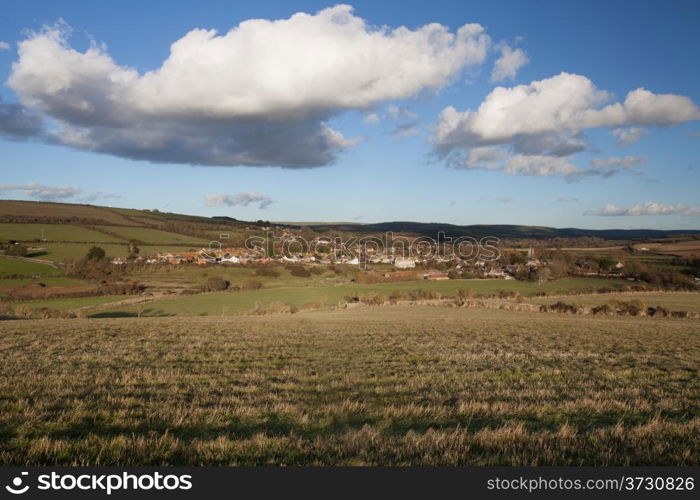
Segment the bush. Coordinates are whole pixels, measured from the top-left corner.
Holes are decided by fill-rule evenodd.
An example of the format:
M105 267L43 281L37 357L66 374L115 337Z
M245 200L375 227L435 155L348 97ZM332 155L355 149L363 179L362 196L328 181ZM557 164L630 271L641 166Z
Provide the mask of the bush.
M265 277L279 277L280 273L273 267L269 266L261 266L256 269L253 274L256 276Z
M10 245L5 249L5 254L9 256L19 256L21 257L26 256L28 250L26 246L22 245Z
M264 306L258 303L256 305L249 313L255 315L282 314L293 314L298 312L298 308L293 304L280 302L276 301L265 305Z
M86 258L89 260L100 260L105 258L106 254L105 250L100 247L94 246L87 251Z
M386 301L383 295L375 293L368 293L360 296L359 299L362 303L369 305L381 305Z
M241 290L256 290L262 288L263 285L260 281L253 278L250 278L243 282L241 286Z
M302 266L300 265L291 265L293 266L288 266L287 268L292 276L298 277L302 277L307 278L311 276L311 272Z
M230 282L219 276L215 276L217 277L212 277L207 280L203 286L203 290L206 292L210 292L221 291L225 290L230 286Z

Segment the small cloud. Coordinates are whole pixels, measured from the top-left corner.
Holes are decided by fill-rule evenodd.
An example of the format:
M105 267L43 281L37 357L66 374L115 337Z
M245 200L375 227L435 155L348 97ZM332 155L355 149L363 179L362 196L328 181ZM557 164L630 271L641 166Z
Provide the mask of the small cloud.
M385 113L386 118L393 120L406 119L415 120L419 118L419 115L413 112L408 108L404 106L399 106L391 105L386 108Z
M513 201L513 198L511 197L505 197L497 199L498 202L503 203L509 203Z
M611 130L611 135L617 139L617 144L620 146L626 146L632 144L636 142L644 136L650 133L645 129L637 127L630 127L628 128L615 128Z
M633 216L656 215L680 215L688 217L695 216L700 216L700 206L678 204L674 205L670 205L648 201L631 207L620 207L615 205L609 204L596 211L587 211L583 215L608 216Z
M11 46L8 42L2 41L0 41L0 51L5 50L10 50Z
M102 199L109 199L122 198L122 196L113 194L106 193L99 191L98 192L94 192L87 195L76 200L82 202L91 202L96 201Z
M557 202L564 203L573 202L578 201L578 198L573 197L569 198L565 197L561 197L557 199Z
M456 205L456 201L455 200L451 200L449 203L450 206L454 206Z
M379 123L380 119L378 115L376 113L372 113L367 115L363 118L363 122L371 125Z
M513 49L506 45L501 48L501 55L496 61L490 77L491 82L499 82L505 80L513 80L522 66L526 65L529 61L525 53L522 49Z
M242 206L246 207L257 202L259 209L264 209L275 201L270 198L262 194L255 192L249 192L247 193L239 193L234 195L226 194L206 194L204 198L206 206Z
M39 183L32 182L25 185L0 185L0 193L11 192L15 191L20 192L23 196L42 201L48 201L65 200L74 197L82 192L80 188L68 186L49 186Z
M648 159L643 156L627 156L623 158L619 157L602 158L598 158L594 159L590 162L592 166L597 167L612 167L631 168L644 162Z
M359 221L364 219L365 218L361 215L357 215L359 216L355 216L352 220L355 221Z
M406 124L398 125L391 133L395 138L402 139L413 135L417 133L418 129L416 126L415 122L407 123Z

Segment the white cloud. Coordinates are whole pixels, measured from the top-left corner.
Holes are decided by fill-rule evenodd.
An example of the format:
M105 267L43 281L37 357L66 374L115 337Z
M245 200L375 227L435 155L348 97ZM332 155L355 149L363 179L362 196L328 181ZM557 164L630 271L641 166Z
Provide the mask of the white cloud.
M8 42L2 41L0 41L0 50L10 50L11 46Z
M586 215L609 216L632 216L655 215L671 215L694 216L700 216L700 207L696 206L679 204L674 205L670 205L648 201L644 203L638 204L627 208L609 204L597 211L591 212L586 212Z
M646 161L648 159L643 156L627 156L623 158L618 157L602 158L596 158L591 161L591 165L595 167L620 167L629 169Z
M492 82L497 82L509 79L514 79L518 71L523 66L530 62L525 53L522 49L513 49L506 45L501 48L501 55L495 62L490 78Z
M654 94L642 88L629 92L623 103L610 103L613 97L607 92L597 89L589 79L580 75L562 73L554 77L510 88L496 87L485 99L477 110L459 111L451 106L443 110L434 129L432 140L437 152L444 157L457 150L480 146L502 144L517 144L518 138L532 136L569 138L588 128L601 127L618 127L628 125L670 125L700 119L700 110L688 97L669 94L664 95Z
M636 142L644 136L650 134L647 130L637 127L631 127L627 128L616 128L611 130L611 135L617 139L618 145L622 146L626 146L632 144Z
M415 29L368 26L363 19L353 15L351 6L339 5L313 14L299 13L282 20L249 19L221 36L214 30L194 29L172 44L169 56L158 69L141 74L133 68L116 64L104 47L94 44L83 53L69 47L65 26L50 27L19 43L19 59L14 65L7 84L20 95L23 103L51 116L60 124L53 132L53 141L81 149L152 161L213 165L242 165L317 166L332 163L338 152L355 144L327 125L330 117L346 109L366 110L384 101L411 97L422 91L436 91L453 80L465 68L483 63L491 41L479 24L466 24L454 32L436 22Z
M72 198L83 191L79 188L68 186L49 186L39 183L34 182L24 185L0 185L0 192L19 191L24 196L43 201L48 201L63 200Z
M246 207L252 204L258 204L258 209L263 209L275 202L271 198L262 194L255 192L245 192L233 195L227 194L205 194L205 204L208 206L242 206Z
M459 169L480 169L504 172L511 175L544 176L564 177L571 180L582 177L593 176L609 177L623 171L631 169L626 164L632 161L628 159L607 159L618 161L600 162L595 162L592 168L581 168L572 163L568 156L543 155L531 154L512 154L501 147L489 146L471 148L464 156L454 156L449 159L450 166ZM636 161L644 161L639 159L635 158Z
M561 197L557 199L557 202L564 203L573 202L578 201L578 198L574 197Z
M370 125L379 123L381 121L380 120L379 116L375 113L370 113L363 118L363 122Z

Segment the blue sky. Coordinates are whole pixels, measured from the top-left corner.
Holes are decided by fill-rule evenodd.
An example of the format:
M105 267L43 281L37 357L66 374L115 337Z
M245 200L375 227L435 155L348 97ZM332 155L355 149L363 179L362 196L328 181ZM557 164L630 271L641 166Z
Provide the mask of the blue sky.
M3 1L0 23L1 110L0 117L0 197L18 199L48 199L241 218L293 221L437 221L461 224L500 223L599 228L663 228L700 229L700 110L700 66L700 5L695 2L455 2L353 2L354 11L340 10L325 16L316 13L336 5L328 2L165 2L24 1ZM254 25L246 32L258 43L192 39L190 51L147 84L144 73L160 69L171 52L171 45L196 28L217 30L219 37L248 19L284 20L298 12L309 13L308 24ZM484 27L479 33L441 45L435 39L473 22ZM500 78L493 79L494 64L508 51L516 55ZM433 22L443 25L442 31L424 37L420 28ZM317 26L321 42L305 44ZM405 25L410 36L396 35L392 30ZM451 106L456 111L452 120L442 111ZM92 44L98 47L92 57L84 56ZM487 100L494 106L479 108Z

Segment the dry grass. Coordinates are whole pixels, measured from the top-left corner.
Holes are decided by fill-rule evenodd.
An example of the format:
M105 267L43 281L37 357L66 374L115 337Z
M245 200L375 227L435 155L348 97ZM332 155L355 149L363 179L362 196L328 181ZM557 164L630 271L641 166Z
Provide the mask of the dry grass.
M630 464L700 464L700 338L696 322L639 318L597 318L448 308L362 307L341 311L258 317L22 321L0 322L0 464L139 464L420 464L597 465Z

